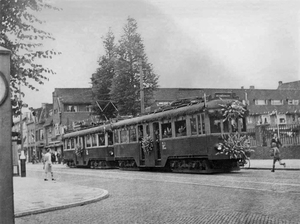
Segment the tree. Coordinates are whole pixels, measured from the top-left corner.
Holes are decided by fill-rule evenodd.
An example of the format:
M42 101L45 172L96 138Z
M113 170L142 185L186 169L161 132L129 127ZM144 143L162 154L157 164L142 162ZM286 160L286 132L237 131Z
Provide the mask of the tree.
M14 109L13 111L15 115L19 115L21 106L26 106L17 96L21 93L24 97L24 93L20 91L19 84L27 87L33 90L38 90L34 85L30 84L30 80L32 80L39 84L44 84L44 81L49 79L46 74L56 74L51 68L45 68L42 64L42 59L51 59L53 55L61 54L51 49L43 49L43 44L41 43L45 40L54 40L51 34L39 28L44 22L36 17L35 13L44 9L60 10L59 9L43 2L43 0L28 0L24 1L12 0L1 0L0 39L0 45L12 51L11 52L11 77L10 86L12 94L12 104Z
M114 65L116 56L115 51L115 42L114 44L115 37L110 28L106 36L107 37L103 37L103 44L105 51L105 55L101 56L98 61L99 67L96 71L92 76L91 81L92 79L92 90L94 102L93 105L93 110L94 114L100 115L102 119L106 119L114 117L116 110L113 105L110 98L110 90L114 73Z
M134 19L129 17L126 24L123 29L124 33L119 41L119 45L116 48L115 73L112 82L111 90L110 92L112 100L117 104L120 115L137 115L140 111L140 74L139 69L140 63L145 73L143 81L143 87L145 91L145 106L149 105L150 100L153 96L153 92L158 86L158 76L153 72L152 65L147 62L148 59L145 53L143 42L139 33L137 33L137 23Z

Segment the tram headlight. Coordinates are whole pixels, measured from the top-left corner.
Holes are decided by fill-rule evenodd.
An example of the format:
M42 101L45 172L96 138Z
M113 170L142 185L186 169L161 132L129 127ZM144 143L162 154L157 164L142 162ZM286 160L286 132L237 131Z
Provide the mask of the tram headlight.
M219 150L218 151L222 150L223 146L223 144L222 143L218 143L215 145L215 149Z

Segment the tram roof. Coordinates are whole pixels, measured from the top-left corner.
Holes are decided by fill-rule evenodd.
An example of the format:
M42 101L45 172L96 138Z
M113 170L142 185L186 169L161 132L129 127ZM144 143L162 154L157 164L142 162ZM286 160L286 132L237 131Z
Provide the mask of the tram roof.
M73 132L65 134L64 134L63 138L69 138L73 137L80 136L88 134L97 133L102 132L111 131L111 124L104 124L106 125L101 125L99 126L86 129Z
M205 109L216 109L221 108L220 104L221 105L229 103L234 101L237 99L223 99L217 98L219 99L214 99L206 102L206 106L204 102L200 102L196 104L187 105L182 107L170 109L167 110L149 114L138 117L133 118L120 121L117 122L112 124L112 129L117 128L124 127L129 125L133 125L140 124L147 122L160 121L165 119L167 120L169 119L187 115L188 114L194 114L202 111Z

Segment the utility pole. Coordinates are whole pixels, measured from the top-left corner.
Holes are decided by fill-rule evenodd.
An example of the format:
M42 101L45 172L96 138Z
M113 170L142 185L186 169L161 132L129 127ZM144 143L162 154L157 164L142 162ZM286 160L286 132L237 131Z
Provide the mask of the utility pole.
M141 108L141 113L142 115L145 111L144 98L144 89L143 85L144 77L142 66L142 61L140 58L139 62L140 76L140 92Z
M11 52L7 49L0 46L0 134L0 190L0 224L14 223L14 211L13 188L13 174L12 151L12 116L11 97L9 85L10 81L10 56Z
M21 177L26 177L26 159L24 151L23 142L23 123L22 112L22 108L21 91L21 83L19 83L19 89L20 93L19 91L20 111L20 130L21 146L21 153L20 158L21 164L20 168L21 166Z

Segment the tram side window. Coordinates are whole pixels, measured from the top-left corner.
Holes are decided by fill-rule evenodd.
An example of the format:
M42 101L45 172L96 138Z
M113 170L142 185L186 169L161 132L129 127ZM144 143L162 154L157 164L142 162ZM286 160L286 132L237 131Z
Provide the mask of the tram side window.
M176 137L185 136L186 136L186 120L182 120L178 121L175 121L175 127L176 133Z
M200 134L205 134L205 122L204 115L203 113L199 115L197 115L198 121L198 126L199 134L202 135Z
M221 119L217 119L219 120L212 118L214 117L210 117L210 123L211 133L221 133L221 124L222 120Z
M230 129L229 130L229 125L230 125L228 121L229 120L225 120L224 122L223 120L223 131L224 133L228 133Z
M105 138L104 133L100 133L99 132L98 137L99 146L104 146L105 144Z
M131 127L133 128L129 129L129 141L132 142L136 142L137 137L136 132L136 131L135 127Z
M75 147L74 140L76 139L72 138L70 139L71 145L71 149L74 149Z
M91 146L93 147L97 146L97 141L96 134L92 134L91 137Z
M128 134L127 130L123 129L125 130L122 130L120 131L121 143L127 143L128 141Z
M163 134L162 138L171 138L172 136L172 132L171 123L163 123L162 126Z
M70 139L65 140L67 141L67 147L65 148L70 149L71 148Z
M197 133L196 118L197 117L191 117L190 120L191 131L191 135L196 135Z
M92 136L88 135L86 137L86 147L91 147L91 137Z
M119 143L119 134L118 130L115 130L114 133L114 141L115 143Z
M112 132L108 132L108 145L113 145L113 133Z

